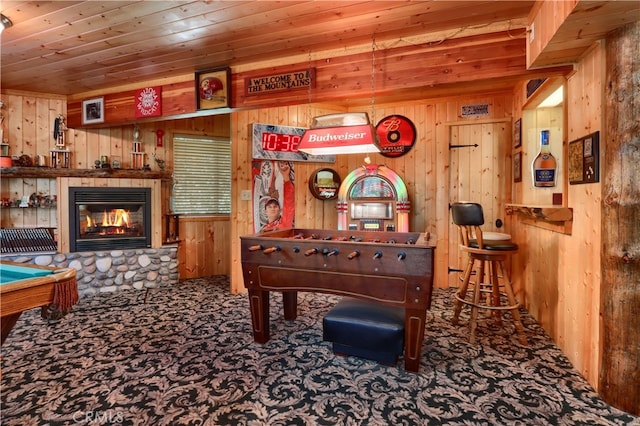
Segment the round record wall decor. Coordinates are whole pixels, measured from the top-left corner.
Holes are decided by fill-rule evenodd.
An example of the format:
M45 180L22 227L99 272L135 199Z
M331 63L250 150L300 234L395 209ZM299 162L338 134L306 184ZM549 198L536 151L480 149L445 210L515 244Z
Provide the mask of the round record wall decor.
M322 200L328 200L337 198L339 188L341 183L341 179L339 175L335 170L328 168L322 168L313 172L309 180L309 190L315 198Z
M376 130L379 140L381 155L388 157L399 157L408 153L414 146L416 139L416 130L412 121L405 117L400 115L390 115L380 120L376 126Z

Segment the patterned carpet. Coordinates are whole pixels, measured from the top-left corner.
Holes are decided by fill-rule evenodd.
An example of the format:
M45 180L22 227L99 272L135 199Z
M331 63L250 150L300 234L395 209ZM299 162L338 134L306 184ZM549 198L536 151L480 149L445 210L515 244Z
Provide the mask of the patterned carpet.
M436 289L432 309L429 313L420 374L405 372L401 360L395 368L352 357L334 357L329 343L322 341L322 317L339 298L320 294L299 293L299 318L293 322L283 321L280 295L271 295L271 340L263 346L252 341L247 295L230 295L225 276L185 281L177 286L154 290L146 305L143 292L131 291L83 298L70 314L57 324L45 325L36 309L24 314L2 348L1 424L10 425L284 425L640 425L639 419L606 405L529 315L523 318L531 346L519 346L515 338L486 324L478 328L479 345L467 344L467 327L450 325L452 291Z

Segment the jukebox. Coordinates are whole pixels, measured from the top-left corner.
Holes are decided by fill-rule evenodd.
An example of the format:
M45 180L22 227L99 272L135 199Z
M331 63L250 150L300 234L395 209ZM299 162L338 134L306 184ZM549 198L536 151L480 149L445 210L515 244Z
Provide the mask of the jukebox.
M368 164L356 169L349 173L340 185L337 204L338 216L338 230L379 231L409 232L409 220L410 204L406 187L401 177L392 170L383 165Z

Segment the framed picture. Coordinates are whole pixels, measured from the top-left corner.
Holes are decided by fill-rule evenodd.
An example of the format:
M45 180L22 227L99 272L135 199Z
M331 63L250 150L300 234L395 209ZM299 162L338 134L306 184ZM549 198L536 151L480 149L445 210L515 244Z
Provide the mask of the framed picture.
M201 110L219 108L230 107L230 90L231 76L229 67L222 67L195 72L196 105L196 109Z
M252 160L254 230L256 233L270 230L291 228L295 227L295 175L293 162L277 160Z
M513 157L513 178L514 182L521 182L522 180L522 151L515 153Z
M521 141L522 136L521 119L517 119L514 123L514 135L513 133L514 148L519 148L522 143L522 139Z
M579 184L599 182L599 131L598 131L573 141L569 143L568 156L568 171L570 184Z
M104 115L104 100L103 96L98 98L88 99L82 101L82 125L88 124L103 123L105 118Z

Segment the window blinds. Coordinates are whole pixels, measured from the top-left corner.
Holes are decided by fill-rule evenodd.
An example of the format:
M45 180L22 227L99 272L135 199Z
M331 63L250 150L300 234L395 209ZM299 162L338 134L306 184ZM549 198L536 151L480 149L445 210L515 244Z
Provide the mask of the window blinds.
M173 175L174 183L172 199L172 211L176 214L229 214L231 210L231 140L200 136L184 135L174 135L174 170Z

